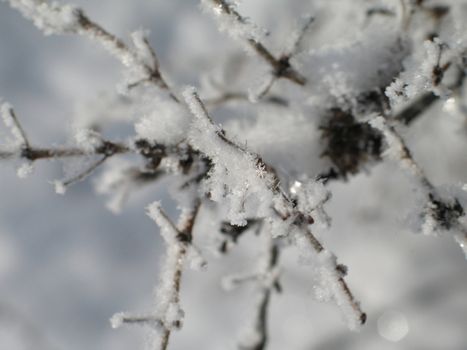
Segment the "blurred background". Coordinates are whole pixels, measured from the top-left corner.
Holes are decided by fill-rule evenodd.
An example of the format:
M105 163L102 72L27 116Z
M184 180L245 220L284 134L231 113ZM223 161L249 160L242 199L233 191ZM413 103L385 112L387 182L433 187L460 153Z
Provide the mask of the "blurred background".
M95 194L92 179L79 183L62 196L56 194L49 182L62 176L60 162L44 162L37 165L34 174L25 180L16 177L15 162L2 162L0 168L0 349L107 350L142 349L146 340L144 331L137 328L111 329L109 318L118 311L143 311L150 307L163 247L156 225L146 216L144 206L157 199L176 210L163 184L148 187L134 196L119 216L105 208L105 199ZM368 323L359 334L348 331L336 306L315 301L307 268L297 264L294 251L286 251L284 260L283 294L273 296L270 321L270 349L312 349L317 350L356 349L467 350L467 263L462 252L450 237L428 237L410 232L406 219L416 203L411 181L397 166L385 162L344 182L330 185L333 197L326 207L333 220L330 230L316 229L329 248L349 267L348 282L368 315ZM98 46L78 36L45 36L4 2L0 2L0 96L13 105L32 143L47 146L65 143L69 140L74 119L83 106L113 93L121 78L121 66ZM158 53L162 69L175 85L200 84L199 75L213 68L213 61L233 50L243 51L218 31L210 16L203 14L195 0L112 0L90 1L75 1L90 17L116 35L126 39L131 31L142 28L151 30L150 41ZM183 331L173 334L171 349L234 349L237 335L249 313L248 303L251 291L247 288L225 293L219 283L222 275L247 269L254 256L251 237L245 239L229 257L212 260L206 272L188 272L183 283L182 302L186 315ZM465 183L467 178L467 134L458 116L450 113L440 102L405 135L419 162L436 185ZM254 0L242 3L241 10L277 35L270 40L278 46L300 13L313 12L323 1ZM326 3L336 24L315 42L316 47L355 35L351 24L359 17L353 2L336 0ZM131 125L113 130L113 137L124 139L134 133ZM9 132L1 125L0 139Z

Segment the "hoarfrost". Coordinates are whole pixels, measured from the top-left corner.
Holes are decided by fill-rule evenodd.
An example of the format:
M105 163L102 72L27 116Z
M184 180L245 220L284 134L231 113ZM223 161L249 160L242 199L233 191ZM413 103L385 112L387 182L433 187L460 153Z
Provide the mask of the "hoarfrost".
M57 194L64 195L66 192L66 187L63 182L59 180L56 180L51 183L54 185L54 189Z
M79 147L88 153L92 153L100 146L102 146L103 142L101 135L97 131L90 129L77 128L74 134L75 141L78 147Z
M24 179L28 177L32 174L34 170L34 166L32 162L28 162L28 161L23 163L18 167L17 172L17 176L22 179Z
M184 92L184 96L192 112L195 117L189 132L190 144L211 158L213 165L209 177L204 183L206 192L208 192L213 201L225 203L228 209L227 218L234 225L244 226L249 215L263 217L270 213L270 206L273 196L269 188L273 186L274 179L259 163L257 156L246 151L224 138L223 129L213 125L206 111L195 95L194 89L188 87ZM255 205L248 205L253 201Z

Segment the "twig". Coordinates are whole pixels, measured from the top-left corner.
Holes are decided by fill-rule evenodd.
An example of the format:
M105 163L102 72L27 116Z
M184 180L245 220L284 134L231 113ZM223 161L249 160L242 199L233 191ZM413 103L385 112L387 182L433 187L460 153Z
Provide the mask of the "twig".
M22 158L32 161L45 159L64 158L94 155L110 155L128 153L132 151L129 147L123 144L109 141L105 141L104 145L90 152L81 148L44 148L31 146L28 148L22 149L18 154L18 151L6 151L0 152L0 158L11 158L19 155Z
M442 198L435 187L424 173L422 169L414 159L411 154L403 139L391 125L382 117L378 117L370 121L370 125L381 132L387 141L388 147L387 153L392 158L398 161L401 166L409 171L419 183L427 199L423 214L425 221L422 228L425 234L431 234L441 230L452 231L456 240L464 251L467 258L467 229L458 220L465 215L464 209L456 197L449 201Z
M292 81L294 83L302 86L306 84L306 78L297 71L290 65L289 58L284 57L276 58L265 46L265 45L253 38L247 38L246 41L251 48L255 51L257 55L270 65L273 71L273 75L282 78ZM224 0L210 0L213 4L225 14L230 16L239 23L246 23L246 19Z
M80 173L66 180L61 183L62 186L67 187L75 183L79 182L83 180L95 170L108 159L109 155L104 155L104 156L95 162L90 165L90 166Z
M155 52L145 38L146 46L153 59L152 65L142 62L128 46L123 41L107 31L102 27L88 18L81 9L79 11L79 21L80 27L78 31L79 34L84 34L91 39L97 41L106 49L120 60L122 64L128 67L134 64L138 65L146 74L146 78L142 79L141 82L145 82L152 83L169 92L170 97L179 103L179 100L168 85L159 69L157 58ZM130 85L133 87L139 83L134 83Z
M255 305L252 328L255 336L251 337L254 341L246 341L246 343L240 342L239 347L242 350L264 350L268 342L268 312L271 300L273 290L280 292L281 288L277 279L276 271L279 261L279 248L270 235L265 232L265 235L268 242L266 246L267 250L265 255L261 257L265 264L263 268L262 275L258 276L256 280L259 285L258 295Z
M220 106L225 103L232 101L249 101L249 97L246 93L238 92L225 92L219 96L211 98L204 99L206 106L211 108ZM269 96L263 99L262 98L262 102L268 103L280 106L288 106L288 101L283 98L284 97L273 95L273 96Z
M8 103L3 103L1 106L1 112L5 125L10 128L13 134L20 142L22 148L29 148L30 146L28 138L26 133L18 119L16 114L12 106Z
M162 350L166 350L169 342L172 330L181 327L181 323L179 319L167 320L169 307L174 306L179 307L181 282L184 264L188 250L192 240L192 232L194 225L201 203L198 199L195 199L191 209L181 215L179 222L176 227L156 202L149 207L149 214L156 222L161 227L162 233L167 245L166 265L168 270L161 281L159 292L162 299L159 306L161 315L158 315L162 321L159 345L158 349Z
M334 256L326 250L321 243L308 228L309 224L314 220L308 215L300 212L288 197L280 186L279 181L272 167L267 164L258 156L248 151L227 138L224 131L213 123L213 122L200 98L194 90L189 88L184 93L185 99L189 107L195 118L199 120L204 129L209 125L212 130L205 130L206 133L212 132L231 149L235 150L245 157L248 163L252 157L252 166L256 168L257 174L268 174L270 178L275 179L270 183L265 180L265 186L273 195L278 200L271 204L271 208L278 218L283 221L290 220L292 226L298 229L298 234L304 237L313 251L320 256L331 255L326 261L327 265L326 268L334 271L328 271L330 276L329 282L333 284L333 293L340 307L352 310L353 314L345 313L353 327L364 324L366 320L366 315L361 310L359 304L355 299L345 281L341 272L341 265L336 262ZM262 180L267 176L261 175Z

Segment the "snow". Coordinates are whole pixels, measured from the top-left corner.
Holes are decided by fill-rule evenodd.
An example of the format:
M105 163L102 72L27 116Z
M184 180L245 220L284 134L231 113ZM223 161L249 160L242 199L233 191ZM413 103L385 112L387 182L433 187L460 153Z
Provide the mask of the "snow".
M138 136L151 142L168 145L174 145L183 140L186 136L191 119L191 117L185 108L171 99L164 100L156 99L156 101L150 103L151 108L135 125L135 129Z
M314 95L329 96L335 99L340 103L348 103L347 100L356 96L360 93L386 86L393 78L397 76L402 68L402 61L407 53L406 44L401 38L398 32L391 29L379 30L369 27L356 39L322 47L318 49L311 49L306 58L302 55L299 60L301 64L301 72L306 74L310 82L309 87Z
M87 129L77 128L74 135L75 141L77 146L89 153L93 153L96 149L103 144L101 135L96 131L91 129Z
M51 183L54 185L55 194L56 193L60 195L64 195L66 192L66 187L63 182L59 180L56 180Z
M193 88L187 88L184 92L185 99L194 117L189 133L189 140L191 145L211 158L213 165L210 176L204 183L205 190L213 201L226 204L227 212L227 219L234 225L245 226L247 217L263 217L271 213L271 206L273 195L269 189L274 181L271 175L257 165L258 160L255 155L243 150L237 146L221 139L222 129L212 123L206 111L198 99Z

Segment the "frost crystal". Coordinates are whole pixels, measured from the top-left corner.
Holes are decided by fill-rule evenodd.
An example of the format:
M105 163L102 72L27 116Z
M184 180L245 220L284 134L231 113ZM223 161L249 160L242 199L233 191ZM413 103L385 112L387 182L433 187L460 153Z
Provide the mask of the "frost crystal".
M354 98L361 93L380 87L384 87L392 81L402 68L402 61L406 53L406 45L400 38L398 32L390 30L386 31L369 29L356 40L337 44L319 49L314 49L309 52L309 58L303 64L303 71L307 72L308 80L315 82L308 87L317 95L329 95L338 99L338 103L345 103L349 98Z
M175 244L177 243L178 232L176 228L173 224L163 212L159 201L155 201L147 207L147 213L150 217L150 218L154 220L161 229L161 234L168 245Z
M174 328L179 328L181 327L184 316L184 311L179 307L181 306L177 303L169 303L166 313L165 318L166 324L173 327Z
M17 176L22 179L24 179L31 175L34 170L34 166L32 162L24 162L17 170Z
M102 138L100 134L96 131L91 129L77 129L74 136L77 145L88 153L92 153L95 149L102 145Z
M228 209L227 217L233 225L245 226L248 215L263 217L271 213L271 206L273 195L270 190L274 181L271 175L262 169L256 156L244 150L227 140L223 140L223 132L221 128L213 125L203 106L197 98L192 88L187 88L184 93L185 99L195 117L189 132L190 144L211 158L213 164L210 176L205 182L206 191L210 193L210 197L213 201L225 203Z
M66 187L62 181L56 180L54 181L53 182L54 188L56 193L62 195L64 195L66 192Z
M111 326L114 329L120 328L123 323L123 319L125 315L123 312L119 312L121 313L116 313L112 316L110 320Z
M328 251L325 250L318 254L320 265L321 282L323 286L327 290L326 294L331 295L341 310L347 322L349 329L354 330L359 330L362 324L361 316L359 313L355 312L354 305L348 303L348 296L341 287L342 276L342 272L336 268L337 264L335 255Z

